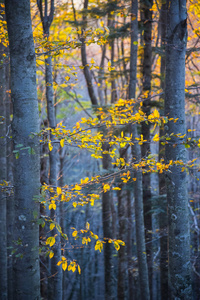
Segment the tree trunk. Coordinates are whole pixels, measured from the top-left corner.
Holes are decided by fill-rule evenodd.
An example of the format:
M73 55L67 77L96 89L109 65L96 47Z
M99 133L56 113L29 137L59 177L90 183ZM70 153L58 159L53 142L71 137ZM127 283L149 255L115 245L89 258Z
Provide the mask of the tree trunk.
M85 42L85 38L82 36L81 38L81 55L82 65L84 68L84 74L87 85L88 92L91 100L92 105L98 105L98 101L95 93L92 81L92 77L87 61L86 47ZM87 21L86 12L83 12L83 31L82 35L83 35L84 35L84 29L86 26ZM84 10L87 10L88 6L88 0L84 0Z
M114 275L113 273L114 269L112 255L112 249L113 245L107 242L104 246L104 257L105 287L105 298L106 300L110 300L115 299L114 286ZM103 230L103 234L104 238L112 238L112 224L111 203L111 192L109 191L102 194L102 212ZM110 156L107 154L103 154L103 169L105 170L109 169L110 165ZM109 148L109 144L104 143L102 147L103 147L103 151L107 150L107 152Z
M127 225L126 213L127 197L126 188L123 183L120 183L119 186L121 189L118 193L118 213L119 231L118 238L123 241L126 241ZM121 300L127 299L126 298L127 277L127 264L126 247L120 247L120 249L118 252L118 299ZM120 157L122 157L121 154Z
M151 43L152 29L152 13L151 8L153 4L152 0L148 1L148 5L146 5L145 0L141 0L141 16L144 33L143 39L144 43L143 48L144 49L142 65L143 65L143 92L148 92L147 96L150 97L151 85L151 77L152 55L152 47ZM147 249L147 257L149 276L150 292L152 298L152 282L150 278L152 278L152 242L151 244L152 234L150 233L152 230L152 215L151 192L150 173L145 173L147 174L143 174L143 194L144 212L145 234L145 239L148 243L146 247ZM150 125L143 121L141 127L144 140L148 141L141 146L142 151L142 158L147 158L150 153ZM148 99L143 101L143 110L147 116L150 114L150 100Z
M143 213L143 204L142 181L142 175L141 171L136 171L135 175L136 179L134 187L135 199L135 211L136 233L136 238L138 261L139 276L140 292L140 299L150 299L149 287L147 262L145 242L144 220ZM138 22L137 18L138 10L138 2L133 0L132 1L132 8L131 40L131 47L130 70L130 75L129 96L130 100L135 98L136 88L137 60L137 42L138 36ZM132 155L137 161L141 161L141 151L140 146L136 141L132 148ZM138 137L137 129L137 125L133 124L131 129L131 132L134 138Z
M61 254L60 234L59 233L56 239L56 243L53 248L54 254L53 258L50 261L50 276L48 284L48 295L49 299L53 299L62 300L62 270L60 266L57 266L58 261L60 260ZM53 130L56 126L56 120L54 102L53 80L52 57L48 56L45 60L45 70L46 92L47 110L47 114L49 126ZM42 0L37 0L38 7L43 27L43 32L45 37L48 38L49 36L49 31L51 24L53 20L54 12L54 0L51 0L50 5L50 9L48 9L48 3L46 0L43 10ZM49 151L49 184L56 188L57 185L57 179L58 171L57 173L58 155L58 148L55 143L52 150L53 151ZM50 215L51 219L59 224L60 222L60 204L61 203L57 202L56 207L56 213L51 209ZM50 131L50 139L53 143L54 135ZM52 235L58 234L55 228L52 232Z
M7 175L6 144L6 66L3 60L3 54L6 48L0 43L0 62L1 60L0 69L0 184L3 184L0 188L0 233L1 231L0 238L0 292L0 299L2 300L7 299L8 292L7 289L7 241L6 218L6 189L4 183L7 179Z
M15 248L17 250L14 263L14 276L15 300L39 299L40 295L39 255L38 247L39 235L38 225L32 214L39 215L39 204L32 198L39 197L40 188L39 177L39 145L38 138L35 134L39 131L39 121L36 82L36 73L35 52L32 33L30 10L30 2L26 0L16 1L18 0L7 0L5 6L10 47L11 85L11 94L13 105L13 121L12 125L14 146L15 151L18 151L14 160L14 186L15 208ZM27 147L26 149L20 149Z
M168 35L166 50L166 69L165 92L165 115L169 118L178 119L177 122L169 121L165 126L167 136L174 132L166 146L166 164L171 160L176 161L181 161L186 162L186 150L184 144L184 138L181 139L174 136L180 132L182 136L186 133L185 114L185 59L187 35L187 21L186 0L179 0L168 1L167 31ZM170 299L192 299L190 260L190 231L188 209L188 203L186 177L186 172L182 172L180 166L173 165L166 177L168 209L169 245L169 285Z
M168 299L168 247L167 238L168 240L167 233L168 229L167 228L167 204L164 196L160 201L160 205L161 211L159 215L159 223L161 235L160 242L160 281L161 299L166 300ZM160 73L161 77L161 87L164 92L165 88L165 75L166 57L165 53L166 37L167 15L167 7L166 3L163 3L161 8L160 15L160 24L161 36L161 47L164 54L162 54L161 59ZM159 174L159 194L162 195L166 194L165 175L163 174ZM159 143L159 160L164 159L165 153L165 146L161 144L161 140ZM163 124L160 128L160 132L159 135L160 137L164 136L164 127ZM159 114L163 115L164 111L162 110ZM159 100L162 101L162 98Z
M52 277L49 278L48 288L49 292L49 299L53 299L62 300L62 270L60 266L56 266L61 257L61 253L60 234L57 235L55 247L54 245L53 249L54 253L54 257L50 261L50 272ZM48 117L49 127L53 129L56 127L56 122L54 102L53 87L53 77L52 62L52 58L49 56L45 61L46 86L47 111ZM57 168L58 162L58 148L55 142L53 145L53 149L49 153L49 165L50 169L49 176L49 184L55 187L57 186L57 180L58 172ZM60 221L60 204L58 201L56 204L56 211L51 210L50 216L52 220L56 221L59 225ZM50 139L53 143L54 138L54 134L50 133ZM52 232L52 236L53 235L57 234L57 230L55 228Z

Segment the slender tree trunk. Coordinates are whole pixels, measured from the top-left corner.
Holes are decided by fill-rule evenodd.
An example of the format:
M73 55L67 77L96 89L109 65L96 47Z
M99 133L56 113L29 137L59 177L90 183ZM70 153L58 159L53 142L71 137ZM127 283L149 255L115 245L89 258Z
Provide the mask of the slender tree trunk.
M7 286L7 241L6 218L6 189L4 183L7 179L7 175L6 144L6 86L6 67L3 61L3 54L5 51L5 47L0 42L0 62L1 60L0 67L0 184L3 184L0 188L0 233L1 231L0 238L0 296L0 300L6 300L8 295Z
M100 66L98 74L98 79L100 86L98 89L98 92L100 104L101 106L105 105L104 93L103 86L104 69L104 64L106 52L106 45L103 45L102 49L102 53Z
M13 281L13 258L12 254L13 246L13 240L14 222L13 222L15 214L14 213L14 196L12 190L7 194L7 214L6 218L7 218L6 222L7 228L7 250L8 262L7 267L8 267L7 271L8 291L8 299L10 300L14 299L14 295L13 288L14 290ZM11 125L10 116L12 113L12 109L10 93L6 93L6 126L8 135L7 140L6 147L7 145L7 178L8 182L12 184L13 182L13 155L12 151L13 146L12 142L10 138L11 134ZM7 65L6 68L6 90L9 91L10 89L10 78L9 65Z
M83 30L81 40L81 55L82 65L84 68L84 74L87 85L88 91L92 104L93 105L98 105L98 101L95 93L92 81L92 77L87 61L86 47L85 43L84 32L84 28L86 27L87 19L86 12L83 12ZM85 11L88 7L88 0L84 0L84 9Z
M127 266L126 251L126 247L120 247L120 249L118 252L118 300L122 300L126 299L127 275ZM118 214L119 228L119 232L118 236L120 240L126 241L127 224L126 215L126 211L127 197L125 188L122 182L119 186L121 189L118 193Z
M18 0L7 0L5 4L10 50L11 82L11 94L13 105L13 119L12 128L13 132L14 150L19 151L14 160L14 186L15 208L15 239L17 252L22 258L16 256L14 264L14 276L15 300L39 299L40 295L39 255L38 247L39 235L38 225L34 219L33 213L39 215L39 204L32 198L38 197L40 192L39 175L39 144L38 139L35 133L39 132L39 121L36 82L36 73L35 52L32 33L30 10L30 2L26 0L16 1ZM27 149L19 150L24 147L28 147Z
M49 292L49 299L53 299L62 300L62 270L60 266L57 266L58 261L60 260L61 254L60 234L58 234L55 245L53 248L54 253L54 257L50 261L50 272L52 277L49 278L48 288ZM53 77L52 62L52 58L49 56L45 61L46 86L47 111L48 117L49 127L53 129L56 127L56 122L54 102L53 87ZM57 186L58 164L58 148L56 144L53 144L53 149L49 153L49 165L50 169L49 176L49 184L55 187ZM59 225L60 221L60 204L58 201L56 204L56 211L51 210L50 216L52 220L56 221ZM53 141L55 136L50 132L50 140ZM53 235L57 234L57 230L55 228L52 233Z
M185 59L187 36L187 21L186 0L177 0L171 1L167 0L168 7L167 26L167 30L168 36L166 50L166 69L165 92L165 115L169 118L178 119L177 122L169 121L165 126L167 136L174 133L166 146L166 163L171 160L176 161L181 161L186 162L186 150L184 144L184 138L180 139L174 136L180 132L182 136L186 133L185 114ZM168 209L169 245L169 283L170 299L192 299L191 275L190 264L190 231L188 209L188 203L186 177L186 172L182 172L180 166L173 165L166 177Z
M62 300L62 270L60 266L57 266L58 261L60 260L61 254L60 234L59 233L56 239L56 243L53 248L54 254L53 258L50 261L50 276L48 284L48 299L52 299ZM48 122L51 129L55 129L56 125L56 120L54 102L53 80L52 57L48 56L45 60L45 73L46 89L47 111ZM54 0L50 0L50 10L48 7L48 1L45 1L43 10L43 0L37 0L38 6L43 27L43 32L45 37L48 38L49 36L49 31L51 24L53 20L54 10ZM57 178L58 172L57 168L58 160L58 147L54 143L53 148L49 153L49 184L53 186L53 187L57 187ZM60 222L60 204L58 201L56 204L56 211L51 210L50 215L51 219L59 224ZM53 142L54 140L54 135L50 131L50 140ZM56 229L55 228L52 232L52 235L58 234Z
M104 257L105 287L105 298L106 300L110 300L115 299L114 286L114 275L113 273L114 269L112 255L112 247L114 246L109 243L105 243L107 244L104 244ZM102 194L102 210L103 232L103 236L106 238L112 238L112 224L111 203L111 193L109 190L108 192ZM110 167L110 156L107 154L103 154L103 169L107 171ZM104 151L109 149L109 145L105 143L102 145Z
M164 198L160 202L161 211L159 215L159 222L161 235L160 242L160 279L161 299L166 300L168 299L168 245L167 238L168 240L167 233L167 204L164 196ZM166 3L163 3L161 8L160 15L160 19L161 41L161 50L164 52L161 57L161 66L160 70L161 80L161 87L164 92L165 88L165 70L166 62L165 47L166 41L167 11L167 7ZM166 194L165 177L163 173L159 175L159 194L162 195ZM164 159L165 153L165 146L160 143L159 144L159 160ZM160 137L164 136L164 126L162 126L159 133ZM160 114L163 115L163 109ZM159 100L162 101L162 99Z
M143 39L144 43L143 47L144 51L142 65L143 63L143 92L148 92L147 96L150 96L151 86L151 77L152 55L152 47L151 43L152 29L152 13L151 8L153 4L153 0L148 1L148 6L147 1L143 0L141 2L141 16L144 33ZM147 257L150 285L150 292L152 298L152 284L151 286L152 281L150 280L152 277L152 243L151 244L152 234L150 233L152 230L152 213L151 194L150 173L145 173L147 174L143 174L143 194L144 212L145 232L145 236L146 242L151 242L146 245L147 251ZM150 124L143 122L141 127L144 140L148 141L141 146L142 151L142 158L147 158L150 153ZM150 100L148 99L143 101L143 110L147 116L150 114Z
M143 206L142 178L142 173L138 170L135 175L136 179L134 187L135 199L135 211L136 233L136 238L138 261L139 276L140 292L140 299L150 299L149 287L148 272L146 251L145 242L145 231L144 227ZM136 88L137 60L137 42L138 36L138 25L137 20L138 8L138 4L137 0L132 0L132 9L131 36L131 47L130 70L130 75L129 96L130 100L135 98ZM141 161L141 151L140 146L136 141L132 148L132 155L137 161ZM132 125L131 132L134 138L138 137L137 128L137 124Z

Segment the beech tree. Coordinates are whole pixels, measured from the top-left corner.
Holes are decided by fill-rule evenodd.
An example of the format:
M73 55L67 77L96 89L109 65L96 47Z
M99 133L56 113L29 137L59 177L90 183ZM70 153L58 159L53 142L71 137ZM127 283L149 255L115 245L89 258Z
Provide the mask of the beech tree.
M181 161L186 162L186 151L184 141L186 132L185 111L185 60L187 37L187 13L185 0L176 0L172 1L167 1L167 7L168 11L167 20L167 34L166 57L165 101L165 114L170 120L165 126L167 136L173 134L171 140L166 145L166 158L167 162L171 161ZM169 231L168 235L169 245L169 289L170 299L192 299L190 256L190 232L188 208L186 173L178 165L173 165L166 177L166 181L168 208L168 223ZM177 138L177 134L181 134L182 138Z
M6 213L6 190L3 183L7 180L7 172L6 149L6 93L6 66L3 60L3 55L6 47L2 44L0 44L0 62L1 60L0 67L0 137L1 135L0 144L0 182L1 186L0 193L0 233L1 231L0 240L0 290L1 292L0 299L7 299L8 294L7 287L7 246ZM2 10L0 16L3 17Z
M30 2L25 0L20 1L14 0L8 0L5 4L10 50L11 98L12 96L13 110L12 133L13 137L15 158L14 159L14 191L15 215L14 226L15 230L14 234L15 246L16 251L14 261L14 277L15 299L39 299L40 295L39 256L38 248L39 246L39 236L38 225L35 218L39 216L39 208L35 199L40 195L39 172L39 144L37 134L39 131L39 121L36 82L36 73L35 52L33 40L30 10Z
M186 11L186 0L162 1L144 0L118 1L73 1L36 0L31 2L32 11L33 35L36 47L36 65L31 25L29 1L7 0L6 13L10 46L10 66L13 113L4 101L10 94L7 68L9 60L3 43L7 36L3 13L0 17L0 213L0 299L72 299L121 299L125 300L140 299L192 299L192 282L195 300L199 298L198 280L200 267L199 253L199 193L197 184L200 179L198 158L200 145L199 133L192 134L199 120L198 61L199 24L195 17L199 15L198 0L188 2ZM188 120L186 136L185 95L187 99ZM186 49L186 28L188 24L190 38ZM38 135L40 140L41 175L39 173L39 150ZM14 156L14 181L10 175ZM37 77L38 104L37 102L35 75L37 65ZM57 154L58 144L61 150L59 166ZM10 195L14 195L15 206L11 202ZM186 174L191 183L187 189ZM38 253L40 254L40 278L39 272ZM39 235L37 223L42 226ZM188 213L188 190L190 194ZM191 110L196 117L191 119ZM12 119L12 133L9 125ZM10 139L14 144L14 150L11 146ZM11 216L15 207L15 217ZM158 175L161 179L158 188ZM12 235L12 224L15 229ZM4 8L0 0L0 8ZM165 97L165 113L163 110Z

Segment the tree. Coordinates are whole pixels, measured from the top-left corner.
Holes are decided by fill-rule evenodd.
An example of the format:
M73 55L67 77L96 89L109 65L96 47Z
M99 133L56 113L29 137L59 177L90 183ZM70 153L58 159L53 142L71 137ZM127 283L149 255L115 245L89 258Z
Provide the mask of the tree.
M0 44L0 91L0 137L1 135L0 144L0 182L1 186L0 191L0 233L1 231L0 240L0 267L1 265L0 272L0 289L1 293L0 298L2 300L7 299L8 294L7 287L7 246L6 215L6 188L5 183L7 179L7 172L6 149L6 98L6 66L3 59L3 55L6 47L2 44ZM0 15L3 19L3 11L2 10Z
M170 141L166 143L166 158L167 162L171 161L179 161L186 162L186 151L184 141L186 131L185 114L185 59L187 36L187 21L186 0L167 1L168 16L167 17L167 34L166 57L165 103L165 115L170 119L165 126L167 136L172 135ZM190 231L188 209L188 203L186 177L186 172L182 170L178 165L173 165L166 177L168 210L168 221L169 233L168 237L169 245L169 283L170 299L192 299L191 275L190 264ZM177 138L176 134L181 134L182 138Z
M60 259L61 254L61 250L60 239L57 239L57 243L54 249L54 256L50 262L50 270L51 276L48 283L48 299L62 299L62 269L56 265ZM51 53L48 53L48 57L45 60L45 70L46 92L47 111L48 119L48 124L51 129L55 129L56 125L56 118L54 102L53 79L53 75L52 60ZM50 11L48 14L48 1L37 0L37 3L39 10L42 23L43 29L44 38L48 40L50 32L50 27L52 23L54 14L54 0L50 0ZM57 185L58 167L57 169L58 159L56 143L55 145L54 143L52 151L49 152L49 183L54 187L58 186ZM51 210L51 218L55 220L59 223L60 221L60 206L57 202L57 209L55 214L53 210ZM50 141L54 141L54 136L50 132Z
M139 170L137 170L135 176L136 180L134 184L135 208L136 234L137 253L138 259L139 278L140 294L141 299L150 299L147 260L145 242L145 236L143 208L143 201L142 178L142 172ZM129 94L129 98L135 99L136 94L136 85L137 63L137 37L138 27L137 23L138 5L138 1L132 0L132 11L131 38L131 43L130 66L130 75ZM132 152L133 158L137 161L141 161L141 151L140 146L136 141L132 147ZM138 138L137 124L133 124L131 127L131 132L134 138Z
M14 180L15 214L15 231L14 235L15 243L14 275L15 299L39 299L40 295L39 256L38 242L39 236L38 226L34 215L37 219L39 212L38 202L33 200L38 197L40 192L39 175L39 146L37 134L39 131L39 121L36 82L36 73L35 52L33 40L30 10L30 2L25 0L20 1L14 0L8 0L5 4L10 50L11 93L13 105L13 119L12 128L15 158L14 161Z

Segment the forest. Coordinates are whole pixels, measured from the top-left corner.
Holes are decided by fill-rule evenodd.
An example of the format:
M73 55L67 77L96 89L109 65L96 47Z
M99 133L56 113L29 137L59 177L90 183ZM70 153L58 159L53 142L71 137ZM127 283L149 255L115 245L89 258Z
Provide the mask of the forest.
M200 300L200 158L200 76L200 0L0 0L0 300L159 300Z

